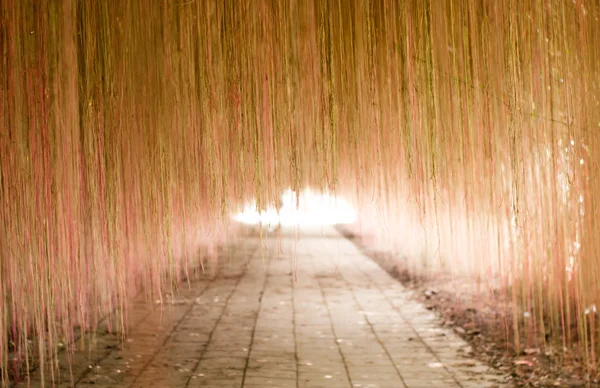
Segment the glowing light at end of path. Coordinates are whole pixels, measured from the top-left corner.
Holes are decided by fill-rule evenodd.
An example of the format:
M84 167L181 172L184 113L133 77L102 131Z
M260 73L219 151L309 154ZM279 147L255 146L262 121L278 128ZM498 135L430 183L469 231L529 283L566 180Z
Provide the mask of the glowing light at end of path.
M276 208L272 206L268 207L266 210L258 211L255 200L246 204L243 211L233 216L236 221L246 224L253 225L259 224L268 225L275 225L280 224L283 226L306 225L328 225L351 224L356 220L356 212L348 202L342 199L327 193L316 193L308 189L301 192L299 198L296 193L288 189L282 194L281 201L282 206L278 213Z

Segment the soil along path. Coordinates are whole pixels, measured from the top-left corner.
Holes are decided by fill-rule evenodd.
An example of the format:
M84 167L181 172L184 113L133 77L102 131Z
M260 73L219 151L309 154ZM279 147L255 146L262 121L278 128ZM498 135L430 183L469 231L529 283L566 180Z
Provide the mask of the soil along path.
M219 260L219 271L215 277L203 276L181 292L150 304L140 301L131 312L132 327L127 340L123 344L116 335L102 331L94 334L96 346L93 350L75 354L71 378L66 368L59 387L243 387L316 388L479 387L503 386L503 376L468 355L471 351L467 343L450 330L440 327L434 314L421 304L408 298L404 287L332 228L295 230L283 229L280 235L248 235L235 247L229 247ZM30 385L39 387L42 382L34 377Z

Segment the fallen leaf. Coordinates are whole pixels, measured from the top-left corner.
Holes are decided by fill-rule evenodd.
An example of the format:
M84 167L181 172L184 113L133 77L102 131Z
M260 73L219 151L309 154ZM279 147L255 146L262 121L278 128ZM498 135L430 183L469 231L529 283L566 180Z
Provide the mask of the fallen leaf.
M533 366L533 363L531 361L525 360L515 360L512 362L516 365L522 365Z

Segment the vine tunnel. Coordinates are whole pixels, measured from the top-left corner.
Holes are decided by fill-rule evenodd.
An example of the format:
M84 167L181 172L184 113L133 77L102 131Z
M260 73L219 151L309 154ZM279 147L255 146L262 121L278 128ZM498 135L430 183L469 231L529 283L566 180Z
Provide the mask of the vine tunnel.
M555 354L564 369L593 381L597 367L600 229L598 223L600 124L600 5L586 0L417 1L409 0L338 1L135 0L115 1L0 0L0 244L0 358L3 382L17 381L34 369L52 377L61 349L108 318L117 320L112 330L127 332L128 312L139 298L153 302L187 289L193 274L216 262L226 247L252 236L270 240L273 231L241 224L235 215L243 211L276 214L284 191L323 193L346 200L353 213L342 228L326 229L341 241L354 240L362 250L385 252L390 273L447 289L426 292L447 295L458 306L461 299L473 300L481 316L491 304L495 315L485 327L497 333L514 370L538 361L517 359L520 355ZM314 263L290 253L297 283ZM305 218L313 220L334 206L330 203ZM281 238L302 239L286 225ZM337 287L353 288L346 277ZM580 373L568 368L582 364Z

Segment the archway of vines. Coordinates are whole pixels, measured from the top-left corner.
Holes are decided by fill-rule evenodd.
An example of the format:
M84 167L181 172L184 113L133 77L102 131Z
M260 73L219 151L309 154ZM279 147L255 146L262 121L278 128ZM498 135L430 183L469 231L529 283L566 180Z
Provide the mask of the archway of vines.
M600 8L595 1L502 0L489 2L412 0L344 1L266 1L144 0L102 1L0 0L0 359L4 380L14 360L26 357L32 337L39 357L51 358L58 338L72 338L74 326L93 327L100 316L126 310L127 302L140 289L156 293L181 277L202 252L212 252L236 230L229 216L254 197L259 207L276 201L286 187L299 191L307 186L339 193L359 210L357 227L387 249L400 251L415 270L441 270L460 276L483 279L484 285L507 290L512 301L532 312L533 337L552 332L551 342L597 344L594 308L599 296L600 230L597 223L599 201L600 123ZM510 325L515 332L525 322L516 314Z

